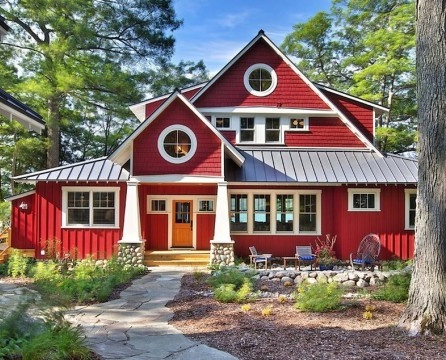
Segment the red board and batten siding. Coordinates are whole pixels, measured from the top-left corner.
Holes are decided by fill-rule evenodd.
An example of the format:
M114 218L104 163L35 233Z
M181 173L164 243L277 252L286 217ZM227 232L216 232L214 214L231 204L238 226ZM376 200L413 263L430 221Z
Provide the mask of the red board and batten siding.
M253 45L247 53L246 53L234 64L205 92L193 103L196 108L207 107L259 106L310 109L330 109L320 98L282 59L262 38L257 43ZM277 86L273 93L267 96L261 97L251 95L246 89L244 85L244 75L247 69L251 66L259 63L263 63L272 67L276 72L278 79Z
M414 230L404 230L405 222L405 201L404 186L380 186L381 212L367 211L348 211L348 186L321 188L322 192L321 204L322 210L321 218L322 226L320 239L327 234L337 235L337 241L335 247L337 257L344 260L348 259L351 252L356 250L362 238L369 233L377 233L380 237L382 245L380 259L389 259L396 257L403 259L413 258L414 248ZM239 256L247 256L249 252L249 246L255 245L259 252L271 253L275 256L292 256L295 252L295 245L310 245L314 247L317 236L313 235L271 235L259 233L254 235L231 234L232 238L235 242L235 253Z
M337 118L319 118L311 117L309 120L309 131L285 131L285 143L287 146L310 147L350 147L357 148L366 147L361 140L347 128L348 127Z
M138 136L134 141L133 148L133 175L152 175L175 174L202 175L221 176L221 141L181 100L177 99ZM165 160L160 154L158 150L158 136L167 127L174 124L184 125L193 131L197 139L197 149L195 155L187 162L180 164L172 164Z
M11 239L12 247L19 249L33 249L34 245L32 241L35 237L36 232L35 213L35 202L36 194L33 193L14 200L11 203ZM27 209L22 209L18 206L23 203L27 205Z
M180 195L182 196L187 195L201 196L205 197L211 195L216 197L217 191L217 185L198 185L190 184L186 185L170 184L161 184L157 185L140 185L139 192L141 219L142 237L146 239L145 250L168 250L168 213L159 214L147 212L147 197L151 195L154 196L167 195L171 196ZM210 241L213 237L214 233L215 216L214 212L209 214L205 213L201 214L199 212L196 216L196 250L210 250Z
M32 216L34 222L33 227L35 231L24 244L22 240L13 238L13 246L18 247L15 242L18 241L17 245L23 245L23 248L36 248L36 258L42 258L40 251L46 247L47 243L53 243L60 251L60 256L69 252L72 256L76 254L80 258L91 256L95 258L110 258L116 251L117 247L117 243L122 237L122 228L124 215L126 188L126 184L107 183L93 184L80 183L74 184L70 183L38 182L36 188L35 200ZM62 186L73 186L73 185L93 187L100 186L120 187L119 228L115 229L105 228L62 228ZM20 226L19 234L21 231L21 225L17 225L13 218L13 232L16 227ZM16 206L13 206L13 213L17 211ZM28 229L30 229L31 224L27 225ZM31 233L27 231L28 235Z

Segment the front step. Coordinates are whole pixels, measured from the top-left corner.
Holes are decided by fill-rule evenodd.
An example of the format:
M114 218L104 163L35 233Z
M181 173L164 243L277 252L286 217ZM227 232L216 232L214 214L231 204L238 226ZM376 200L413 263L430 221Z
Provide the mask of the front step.
M208 251L182 250L173 250L169 251L146 251L144 257L144 265L149 266L157 266L200 267L205 267L209 264L210 252Z

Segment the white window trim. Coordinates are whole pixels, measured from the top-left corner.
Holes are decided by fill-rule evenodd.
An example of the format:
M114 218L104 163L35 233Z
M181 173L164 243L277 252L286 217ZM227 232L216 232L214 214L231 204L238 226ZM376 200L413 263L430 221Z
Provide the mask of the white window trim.
M119 203L120 195L120 187L99 187L77 186L79 187L71 186L68 187L62 187L62 228L83 228L87 229L102 228L119 228L119 213L120 207ZM92 225L76 224L68 225L68 192L89 192L91 201L90 200L89 213L89 223L92 224L93 222L93 207L92 194L96 192L115 192L115 215L114 224L106 225L108 224L96 225Z
M176 164L181 164L186 162L191 159L194 155L196 151L197 147L197 140L195 135L192 130L187 127L183 125L177 124L169 126L163 130L160 134L158 138L158 150L163 159L171 163ZM176 158L172 157L165 151L164 146L164 141L166 136L171 132L176 130L179 130L184 132L188 135L191 140L191 147L188 153L184 156L180 158Z
M233 129L232 125L233 123L232 116L228 115L215 115L213 116L212 117L212 122L216 129L221 130L229 130ZM228 118L229 120L229 127L217 127L217 118Z
M285 130L287 131L298 132L302 132L309 131L309 118L307 117L289 117L288 120L289 124L287 129ZM291 125L291 119L295 119L293 118L300 118L304 120L304 127L302 128L292 128Z
M197 212L200 213L207 214L211 213L215 213L216 211L216 203L214 199L208 198L199 198L197 201ZM201 201L205 201L212 202L213 204L213 210L200 210L200 203Z
M244 85L247 91L251 94L255 96L262 97L266 96L272 93L275 89L277 85L278 80L277 79L277 75L273 68L270 66L266 64L260 63L251 66L245 71L244 78ZM250 84L249 83L249 77L252 71L256 70L257 69L263 69L267 71L271 74L272 81L271 85L269 89L265 91L258 91L252 88Z
M149 213L158 214L164 214L168 212L170 210L169 207L170 206L168 200L164 197L148 197L147 200L147 207L146 207L148 215ZM165 209L164 211L158 210L152 210L152 200L163 201L165 201Z
M411 226L409 223L409 219L410 201L410 195L415 194L417 194L417 189L406 189L404 190L405 194L405 230L415 230L415 226Z
M348 191L348 211L357 212L372 212L381 211L380 208L380 195L381 189L359 188L349 188ZM353 205L353 195L355 195L356 194L374 194L375 196L375 207L373 208L354 208Z
M242 194L247 194L248 209L247 214L248 220L247 227L247 231L231 231L231 234L244 235L257 235L268 234L281 236L300 235L321 235L321 223L322 215L321 198L322 190L301 190L279 189L273 191L257 190L233 190L228 192L229 202L231 195ZM286 194L293 195L294 199L293 226L293 231L276 231L276 218L277 214L276 203L277 195L283 195ZM254 206L253 204L254 194L259 194L270 195L270 231L263 232L257 231L253 231L253 222ZM299 195L316 195L316 231L299 231Z

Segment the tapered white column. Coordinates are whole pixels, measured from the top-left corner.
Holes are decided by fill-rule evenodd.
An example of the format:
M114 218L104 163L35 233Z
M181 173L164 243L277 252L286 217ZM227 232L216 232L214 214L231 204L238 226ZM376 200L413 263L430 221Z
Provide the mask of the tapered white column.
M122 238L118 243L139 243L143 242L141 235L140 217L139 202L138 187L139 183L136 181L131 181L131 180L127 182L127 189L125 211L124 219L123 234Z
M218 184L217 194L216 215L213 242L231 242L230 231L230 221L228 205L228 198L227 183L223 182Z

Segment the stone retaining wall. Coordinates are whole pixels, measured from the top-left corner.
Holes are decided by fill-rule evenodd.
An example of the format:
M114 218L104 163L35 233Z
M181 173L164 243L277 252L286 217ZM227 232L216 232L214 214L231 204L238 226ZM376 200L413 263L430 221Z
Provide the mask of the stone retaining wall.
M122 265L127 266L136 267L140 267L144 266L144 243L121 243L119 245L118 256L118 260Z
M343 270L329 271L311 271L277 270L259 270L258 277L262 280L280 281L283 283L290 282L296 284L300 284L305 280L310 283L322 282L327 283L336 282L347 287L356 286L362 288L381 284L391 275L403 272L401 271L394 271L390 272L376 271L372 272L368 271Z

